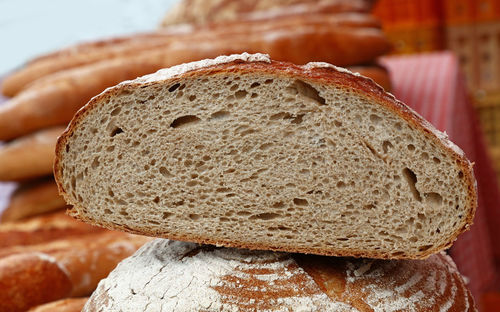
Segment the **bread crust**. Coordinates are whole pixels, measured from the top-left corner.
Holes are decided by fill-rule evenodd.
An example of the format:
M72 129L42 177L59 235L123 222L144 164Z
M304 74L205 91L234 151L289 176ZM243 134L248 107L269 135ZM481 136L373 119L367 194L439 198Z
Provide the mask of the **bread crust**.
M344 69L324 63L312 63L300 66L289 63L274 61L267 62L257 58L249 61L248 54L235 56L235 60L213 65L204 66L203 63L197 62L176 67L172 76L161 72L132 81L127 81L107 90L94 98L90 102L77 112L67 129L58 140L56 147L56 158L54 166L54 172L59 191L67 201L72 201L63 184L61 158L67 143L83 119L100 104L124 91L140 87L175 83L179 78L192 78L204 76L223 75L228 73L241 74L257 74L282 78L289 78L300 79L308 83L324 85L332 84L343 89L351 91L377 105L381 106L403 119L427 138L448 153L462 170L464 183L467 187L468 194L467 215L462 218L460 225L447 242L410 255L390 255L373 250L341 250L333 248L329 250L320 250L309 248L296 247L292 252L323 254L321 255L363 257L385 259L424 259L437 252L450 247L460 234L468 229L472 223L477 204L477 188L471 164L462 151L443 134L413 110L398 100L391 94L386 92L372 80L352 73ZM168 235L170 239L239 248L262 249L280 251L292 251L281 246L255 244L230 240L221 241L192 235L191 236L175 235ZM129 232L154 236L159 234L146 228L139 232L120 225L99 222L99 224L112 229L117 229ZM73 208L68 212L72 216L83 221L96 224L98 220L92 220L78 212L84 208L75 202Z
M2 212L0 216L0 223L10 222L34 216L64 208L66 204L63 198L58 193L57 185L52 177L48 179L44 179L32 181L29 183L19 185L11 195L7 207Z
M82 311L133 311L135 307L147 305L161 311L271 311L341 311L347 312L392 311L426 311L435 310L453 312L476 311L472 297L451 259L443 254L434 255L426 260L384 260L341 258L229 249L163 240L155 240L141 248L131 257L125 260L101 282Z
M52 302L35 307L29 310L29 312L81 312L81 311L89 297L83 297L81 298L74 298L64 299Z

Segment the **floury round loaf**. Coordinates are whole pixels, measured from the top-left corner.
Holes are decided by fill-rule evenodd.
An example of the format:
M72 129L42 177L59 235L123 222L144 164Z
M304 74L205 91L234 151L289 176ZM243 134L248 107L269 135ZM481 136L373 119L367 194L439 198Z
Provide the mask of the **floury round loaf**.
M75 116L65 133L59 138L56 151L55 174L61 192L68 203L74 206L70 214L79 219L109 228L172 239L225 246L343 256L382 258L424 258L447 247L471 224L476 205L476 189L471 165L461 150L421 117L370 80L329 64L312 63L302 66L272 61L263 54L240 54L180 65L111 88L94 98Z
M186 311L335 311L339 312L370 311L443 311L476 311L472 297L451 259L443 254L434 255L426 260L377 260L315 256L224 248L158 239L145 245L131 257L123 261L106 279L102 280L84 308L84 312L171 311L181 312Z

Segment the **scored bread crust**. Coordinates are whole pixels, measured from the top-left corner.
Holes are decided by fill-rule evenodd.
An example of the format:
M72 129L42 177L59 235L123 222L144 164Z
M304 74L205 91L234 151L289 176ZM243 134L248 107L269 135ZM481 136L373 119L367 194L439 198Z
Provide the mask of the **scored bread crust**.
M182 78L190 78L208 76L222 75L226 73L271 75L280 78L292 78L323 85L333 84L345 90L349 90L368 100L374 105L378 105L387 109L404 120L447 153L456 163L463 173L463 181L467 188L467 194L466 215L461 219L456 231L449 235L450 239L445 243L411 254L389 254L375 250L334 248L320 250L306 247L286 248L270 243L264 244L231 240L222 241L199 235L182 235L171 233L168 238L178 240L235 247L322 254L327 255L401 259L406 258L425 258L438 251L450 247L460 233L468 229L471 225L477 204L476 183L473 174L472 165L466 158L463 152L442 133L410 108L388 93L370 79L352 73L344 69L325 63L310 63L303 66L299 66L288 63L272 61L267 56L259 54L250 55L245 53L240 55L236 55L180 65L131 81L124 82L112 88L108 89L94 98L76 114L66 130L59 139L56 148L56 158L54 166L55 176L60 192L68 202L74 205L69 214L84 221L114 229L119 229L134 233L156 236L162 235L146 227L139 230L134 230L122 225L93 219L83 213L79 202L66 192L62 174L63 168L61 162L67 144L75 131L88 114L111 98L123 92L137 88L176 82Z
M391 311L440 311L455 312L476 311L473 299L464 282L451 259L443 253L435 255L426 260L383 260L342 258L231 249L158 239L145 245L132 256L122 261L108 277L101 281L82 311L88 312L103 311L135 311L147 305L147 310L164 311L340 311L346 312Z

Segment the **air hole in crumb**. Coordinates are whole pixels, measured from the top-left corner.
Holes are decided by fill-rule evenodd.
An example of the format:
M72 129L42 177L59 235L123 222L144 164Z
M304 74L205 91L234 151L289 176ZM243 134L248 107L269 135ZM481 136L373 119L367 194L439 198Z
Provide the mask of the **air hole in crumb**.
M339 181L339 183L338 181L336 185L338 188L342 188L346 187L346 185L343 181Z
M370 121L375 124L377 124L383 119L379 116L374 114L371 114L370 117Z
M274 203L272 206L272 208L280 208L284 207L284 203L280 201L281 202Z
M162 214L163 219L166 219L172 216L173 214L174 213L167 212L163 212L163 216Z
M464 176L464 175L462 171L459 171L458 176L461 180Z
M415 146L412 144L408 144L410 145L407 145L408 150L413 151L415 150Z
M337 120L336 121L335 119L334 124L336 127L341 127L342 126L342 122L341 122Z
M159 170L160 174L161 174L165 177L172 177L172 174L168 171L166 167L160 167Z
M263 82L266 84L271 84L273 81L273 79L268 79Z
M250 88L254 88L260 86L260 83L256 82L255 82L251 84Z
M244 90L240 90L235 93L235 98L237 99L241 99L247 96L248 92Z
M421 197L419 192L416 187L417 179L417 178L414 172L408 168L404 168L406 169L403 169L403 175L408 184L409 187L412 194L413 198L419 201L421 201Z
M210 118L210 119L214 120L218 120L226 118L230 116L230 113L226 111L220 111L213 113Z
M298 198L294 198L293 201L294 204L298 206L306 206L308 205L308 201L306 199Z
M159 203L160 201L160 199L157 195L153 200L154 203Z
M121 128L117 127L111 132L110 136L113 137L116 135L124 132Z
M442 204L442 197L441 195L437 193L432 192L430 193L426 193L424 194L427 202L432 208L439 208Z
M112 115L110 116L115 116L119 114L121 111L121 107L119 107L115 108L114 110L112 110L110 114Z
M389 148L393 148L393 146L391 142L386 140L387 141L383 141L382 147L385 154L386 153L389 151Z
M263 213L255 215L254 215L249 218L251 220L257 219L264 220L270 220L282 217L280 214L274 213Z
M195 124L199 122L201 119L196 116L192 115L185 115L187 116L182 116L175 119L170 125L170 127L175 128L180 128L190 126Z
M191 95L188 97L189 101L194 101L196 99L196 95Z
M105 208L107 209L104 209L104 213L107 214L112 214L113 212L109 209Z
M318 94L320 92L311 85L303 81L299 80L295 80L293 84L286 88L287 92L291 94L299 94L303 97L307 98L314 101L315 102L320 105L324 105L326 104L326 100Z
M70 151L70 147L68 143L65 147L66 152L69 152Z
M97 158L96 156L93 160L92 164L91 162L91 167L92 169L96 169L100 164L98 156Z
M180 84L181 83L177 83L173 85L168 89L169 92L173 92L177 89L179 88Z
M439 164L441 162L439 158L435 157L433 157L433 162L437 164Z
M419 251L425 251L433 247L433 245L426 245L421 247L420 246Z
M190 219L195 221L200 219L202 217L198 214L189 214L188 216Z

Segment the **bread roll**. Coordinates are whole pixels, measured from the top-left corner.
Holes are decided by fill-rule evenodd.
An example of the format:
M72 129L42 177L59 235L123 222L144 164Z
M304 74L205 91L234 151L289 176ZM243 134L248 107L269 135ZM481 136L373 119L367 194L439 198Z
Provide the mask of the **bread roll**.
M30 308L41 304L65 298L70 296L75 297L90 295L100 280L108 275L121 260L131 255L141 246L150 239L143 237L117 232L108 232L52 242L46 244L0 249L0 290L0 312L8 312L25 311ZM6 255L6 250L10 250L10 254Z
M0 223L15 221L62 209L66 206L64 199L58 193L57 185L51 176L50 178L41 179L18 185L15 191L11 194L7 205L0 215Z
M109 89L92 100L77 114L59 140L56 149L55 176L62 195L73 207L68 213L79 219L109 228L173 239L238 247L331 255L382 258L425 258L451 245L458 235L470 227L476 206L476 189L471 164L460 149L420 116L368 79L325 63L312 63L302 66L272 61L264 54L240 54L176 66Z
M52 174L52 169L54 158L54 151L57 138L65 128L61 126L41 130L35 133L30 134L10 142L4 145L0 146L0 181L16 181L39 177ZM21 120L15 120L17 116L11 116L12 119L4 121L17 128L18 125L14 125L11 123L17 123ZM0 110L4 107L1 105Z
M413 260L380 260L326 257L222 248L159 239L145 245L131 257L122 261L108 277L101 281L82 311L87 312L140 311L207 311L350 311L476 311L472 297L451 259L443 254L434 255L425 261Z

